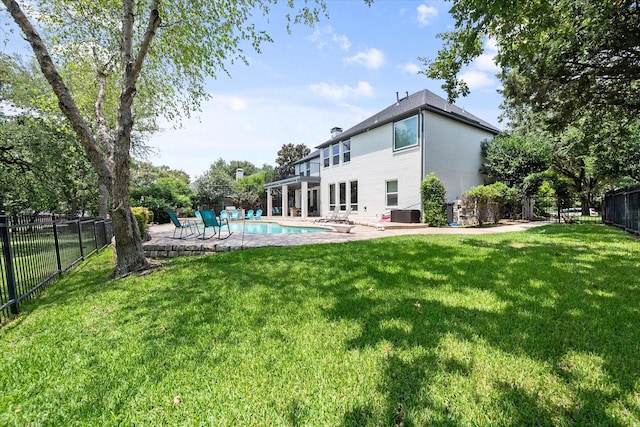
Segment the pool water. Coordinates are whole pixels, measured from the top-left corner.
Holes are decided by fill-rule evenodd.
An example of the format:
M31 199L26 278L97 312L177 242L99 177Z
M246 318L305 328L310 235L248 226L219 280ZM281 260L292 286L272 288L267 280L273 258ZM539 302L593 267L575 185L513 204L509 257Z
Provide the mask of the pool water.
M324 232L328 231L326 228L314 227L282 226L276 223L244 221L244 233L259 234L298 234L305 233ZM229 222L229 225L232 232L237 232L241 233L243 230L243 221L237 222Z

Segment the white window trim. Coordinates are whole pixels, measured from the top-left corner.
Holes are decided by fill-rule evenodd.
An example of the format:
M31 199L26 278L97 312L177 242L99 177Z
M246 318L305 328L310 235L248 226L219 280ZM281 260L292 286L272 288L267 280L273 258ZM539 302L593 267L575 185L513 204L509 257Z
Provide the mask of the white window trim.
M390 179L385 181L385 205L387 208L400 206L399 205L399 181L396 177L396 179ZM390 182L394 182L395 180L397 188L397 189L395 193L391 192L392 193L388 192L388 183ZM397 200L396 205L389 205L388 202L388 196L391 194L395 194Z
M393 122L393 129L392 152L399 152L415 148L420 146L421 135L420 128L420 115L415 115L413 116L407 117L401 120ZM396 149L396 124L413 118L417 118L416 129L416 143L402 147Z

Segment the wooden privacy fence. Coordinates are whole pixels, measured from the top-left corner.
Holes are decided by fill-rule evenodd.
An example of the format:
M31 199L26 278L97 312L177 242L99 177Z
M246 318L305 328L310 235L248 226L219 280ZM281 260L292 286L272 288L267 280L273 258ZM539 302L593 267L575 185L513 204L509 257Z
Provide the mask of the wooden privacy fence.
M24 223L12 223L9 217L0 210L0 245L2 252L0 263L0 320L7 319L10 315L19 313L20 303L77 263L110 243L112 238L112 221L98 218L57 219L55 215L48 216Z
M640 185L633 187L628 187L607 192L604 197L603 203L604 217L604 223L623 228L627 231L640 234Z

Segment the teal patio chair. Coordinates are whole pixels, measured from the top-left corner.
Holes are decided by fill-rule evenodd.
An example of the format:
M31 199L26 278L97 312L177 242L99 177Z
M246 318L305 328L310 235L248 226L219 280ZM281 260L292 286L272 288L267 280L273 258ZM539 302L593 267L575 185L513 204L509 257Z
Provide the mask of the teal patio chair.
M227 220L228 222L228 212L225 210L221 210L219 214L219 217L221 221Z
M254 219L254 212L251 208L245 215L245 219L250 220Z
M234 209L231 214L231 220L233 221L237 221L239 218L239 211L236 209Z
M219 221L215 214L215 211L211 210L201 210L200 212L204 226L204 228L200 238L204 240L206 237L206 232L207 228L213 228L214 232L209 238L214 237L217 233L218 239L222 240L221 233L221 229L225 224L228 230L228 235L224 239L231 237L232 233L229 226L228 219L220 220Z
M262 213L263 213L262 209L258 209L255 214L254 219L258 220L261 219Z
M177 238L180 239L185 239L190 236L194 234L193 228L196 228L196 231L198 231L197 225L194 223L189 221L181 223L175 214L172 210L166 210L167 213L175 227L172 238L176 239L175 233L180 229L180 234Z

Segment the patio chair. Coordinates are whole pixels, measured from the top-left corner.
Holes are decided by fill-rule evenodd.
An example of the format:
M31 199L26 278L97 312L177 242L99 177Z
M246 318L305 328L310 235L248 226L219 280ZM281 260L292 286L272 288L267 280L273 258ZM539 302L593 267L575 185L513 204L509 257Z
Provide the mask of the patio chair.
M254 213L254 212L251 208L245 215L245 219L250 220L255 218Z
M350 206L344 213L338 214L336 218L333 219L329 222L346 223L350 223L348 217L352 210Z
M234 209L231 213L231 218L229 218L233 221L237 221L239 218L239 211L236 209Z
M339 215L339 206L336 206L334 210L328 217L315 220L314 223L320 223L334 221Z
M255 215L254 219L258 220L261 219L262 213L263 213L262 209L258 209L255 214Z
M176 238L181 239L185 239L190 236L194 234L194 226L198 231L196 223L188 221L184 222L180 222L175 213L171 210L166 210L167 213L175 227L172 238L176 239L175 233L180 229L180 235Z
M221 210L219 214L219 217L221 221L227 220L228 222L228 212L225 210Z
M206 232L207 228L213 228L214 234L209 237L210 238L218 234L218 239L222 240L221 235L221 230L222 226L226 225L228 230L228 235L224 239L228 238L233 234L230 230L228 219L222 220L218 220L213 210L202 210L198 212L200 212L204 226L201 239L206 239ZM218 229L216 233L216 228Z

